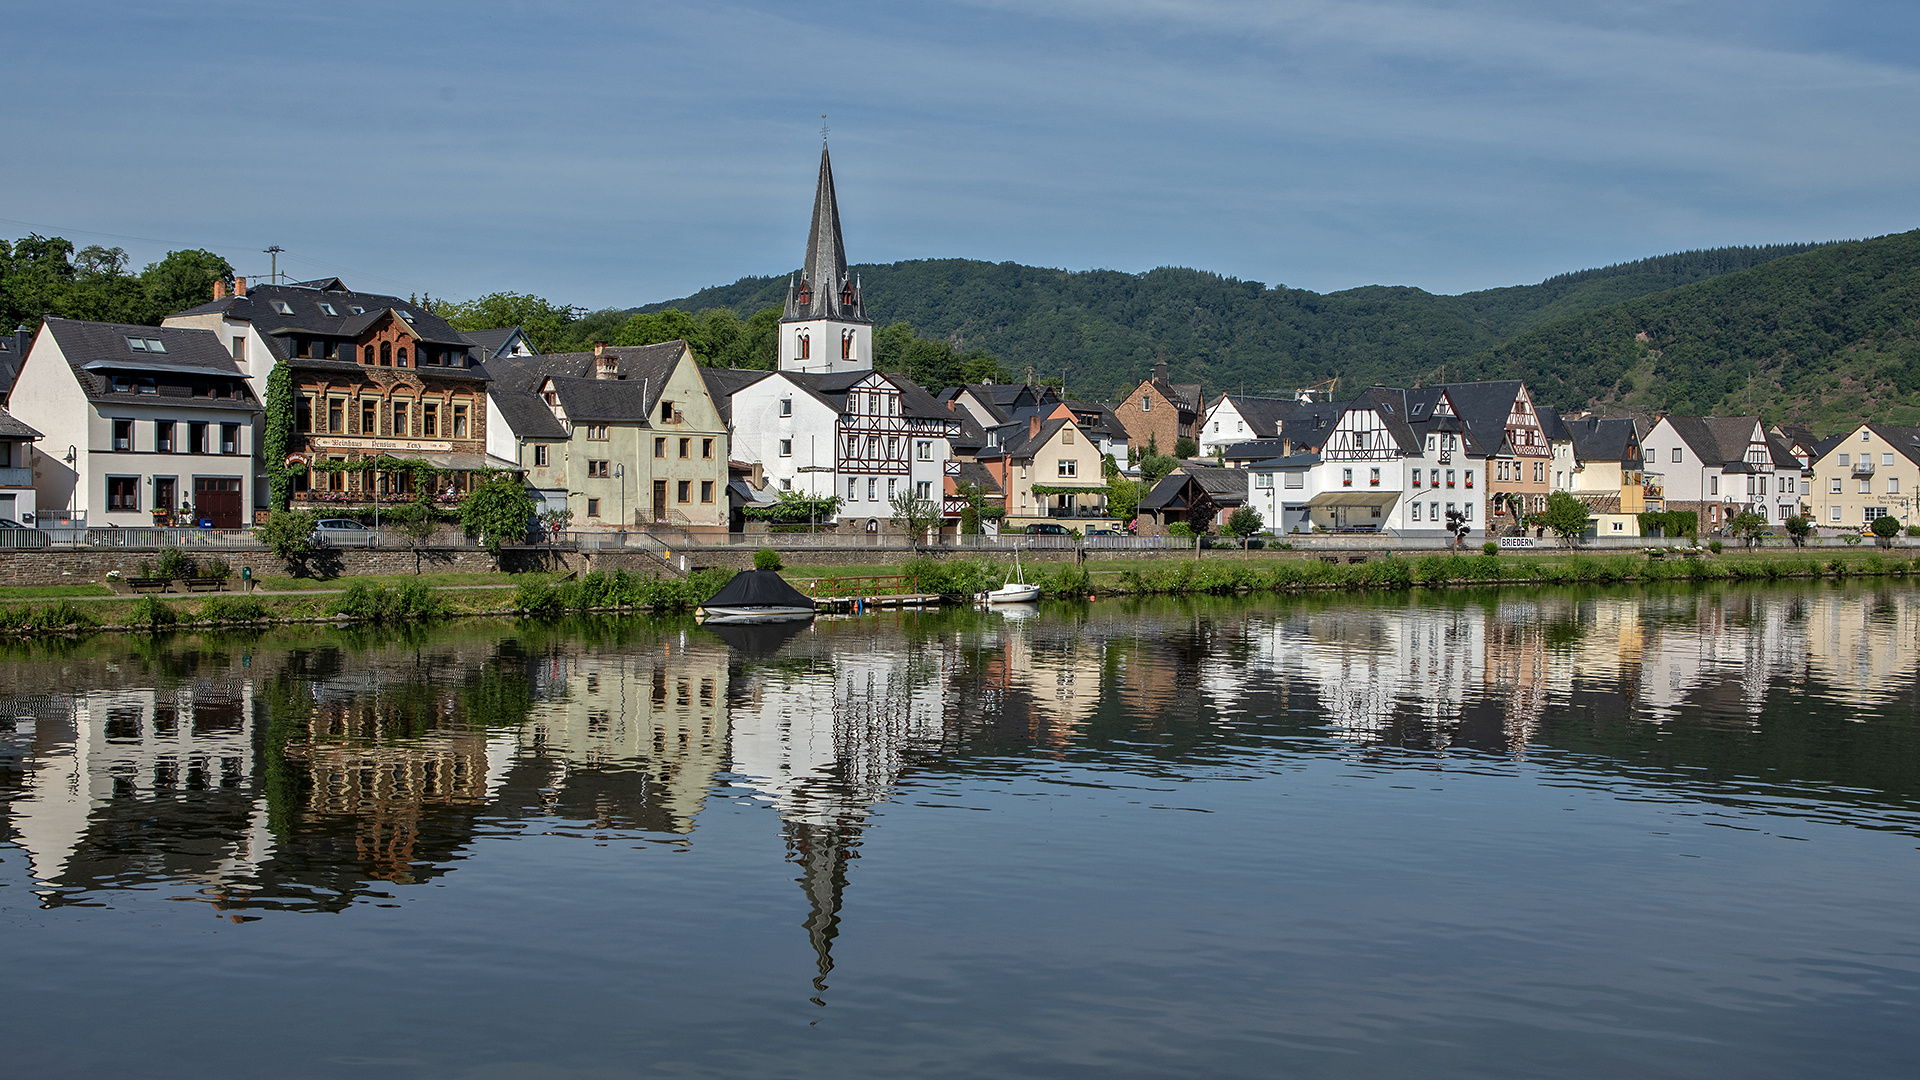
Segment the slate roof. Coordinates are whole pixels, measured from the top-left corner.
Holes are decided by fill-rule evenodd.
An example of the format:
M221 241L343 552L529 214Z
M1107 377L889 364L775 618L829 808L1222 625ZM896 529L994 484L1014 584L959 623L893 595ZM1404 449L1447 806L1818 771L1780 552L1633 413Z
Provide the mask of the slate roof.
M849 371L833 373L782 373L789 380L809 390L834 407L837 412L846 412L846 397L853 387L873 375L873 371ZM956 410L951 410L902 373L880 373L900 391L902 417L956 421L960 419Z
M1576 461L1624 462L1627 447L1638 439L1637 426L1631 418L1607 418L1590 416L1562 423L1573 443Z
M1548 406L1535 406L1535 414L1541 425L1543 436L1550 442L1571 440L1571 432L1558 409Z
M976 462L961 462L959 476L952 478L958 483L971 483L976 485L984 492L991 495L1004 495L992 471L985 466Z
M1346 403L1315 402L1303 403L1279 424L1279 436L1301 449L1319 449L1324 446L1340 416L1345 411Z
M1525 384L1520 380L1500 380L1496 381L1445 384L1443 388L1457 415L1465 423L1467 432L1473 436L1474 449L1483 455L1496 455L1512 451L1507 439L1506 427L1515 402Z
M470 347L468 339L439 316L419 304L398 297L350 291L337 277L294 284L254 285L245 296L226 297L191 308L179 315L219 313L231 319L249 321L270 342L295 331L330 337L356 337L391 311L412 326L419 340L434 344ZM282 314L274 305L283 302L291 311ZM332 306L334 314L328 315L321 304Z
M1281 423L1303 404L1296 399L1224 395L1224 400L1230 403L1247 424L1250 432L1256 439L1278 438Z
M998 446L983 448L978 456L985 458L997 458L1004 457L1016 459L1033 456L1061 429L1069 423L1064 419L1052 419L1041 422L1036 431L1030 423L1007 424L994 429L999 432L1000 441Z
M724 424L731 426L731 399L733 394L774 374L772 371L760 369L741 369L710 367L702 366L699 371Z
M1400 449L1405 452L1419 452L1423 444L1423 437L1413 429L1407 420L1410 410L1406 391L1382 386L1376 386L1364 391L1348 404L1347 410L1372 410L1379 416L1386 429L1394 438Z
M559 395L560 404L567 418L574 423L643 422L648 420L660 395L659 380L624 381L562 376L553 376L547 381Z
M246 379L214 331L81 321L47 316L45 323L89 400L98 402L163 401L185 407L254 412L260 408ZM107 377L113 373L150 375L163 384L170 375L173 379L222 378L233 396L219 398L189 397L165 394L139 396L109 391ZM161 341L165 353L132 350L128 338Z
M598 379L595 353L581 352L498 358L488 364L494 381L488 392L517 437L564 438L565 432L537 391L549 377L553 378L568 419L577 422L648 422L668 377L688 347L686 342L678 340L654 345L606 348L617 360L615 379Z
M1320 464L1324 458L1318 453L1301 453L1257 462L1249 466L1249 470L1264 471L1307 468Z
M37 439L43 437L42 433L14 417L3 409L0 409L0 436L14 438Z
M1667 420L1676 432L1703 461L1723 468L1742 463L1759 417L1680 417L1668 416ZM1799 467L1796 460L1792 467Z
M542 399L535 393L528 391L501 391L496 389L489 393L495 407L514 435L521 438L566 439L566 428Z
M31 336L23 334L24 326L19 331L0 338L0 400L4 400L18 374L20 364L25 360L25 353L31 346Z
M1170 509L1183 510L1191 507L1193 489L1201 491L1218 506L1230 506L1244 503L1247 491L1247 474L1244 470L1195 467L1190 471L1176 472L1162 479L1138 504L1139 509L1155 510Z
M783 320L826 319L856 323L866 323L857 286L853 290L852 305L841 304L841 291L848 283L848 269L828 149L823 140L816 191L805 256L800 273L800 280L808 284L811 294L808 304L799 304L796 288L790 283Z
M495 359L517 335L521 335L521 328L516 326L473 331L457 331L461 336L479 350L480 359L484 362Z
M1224 504L1236 501L1244 502L1248 489L1248 474L1245 470L1213 467L1187 466L1183 470L1198 482L1216 502Z

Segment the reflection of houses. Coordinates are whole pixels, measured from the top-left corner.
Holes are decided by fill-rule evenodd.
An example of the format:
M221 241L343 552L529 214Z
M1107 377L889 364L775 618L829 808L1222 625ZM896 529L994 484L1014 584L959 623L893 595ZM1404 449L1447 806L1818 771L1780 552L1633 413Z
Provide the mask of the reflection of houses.
M1884 688L1892 678L1911 674L1920 663L1920 605L1912 594L1903 590L1879 589L1850 594L1825 594L1806 607L1805 643L1808 673L1825 684L1825 695L1854 705L1884 699Z

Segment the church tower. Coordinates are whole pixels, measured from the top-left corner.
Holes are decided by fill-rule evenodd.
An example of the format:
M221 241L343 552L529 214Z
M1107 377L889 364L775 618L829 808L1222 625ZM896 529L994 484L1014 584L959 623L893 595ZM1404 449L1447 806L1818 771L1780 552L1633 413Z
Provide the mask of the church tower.
M778 369L782 371L821 373L873 370L872 325L865 315L859 283L849 277L828 150L823 141L816 194L805 259L798 278L791 280L780 328Z

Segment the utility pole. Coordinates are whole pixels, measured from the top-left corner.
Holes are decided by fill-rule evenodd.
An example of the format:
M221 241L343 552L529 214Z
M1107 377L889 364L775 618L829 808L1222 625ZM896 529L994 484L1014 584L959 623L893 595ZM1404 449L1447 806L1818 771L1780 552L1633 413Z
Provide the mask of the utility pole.
M270 253L272 269L270 275L270 281L275 284L279 284L279 275L277 269L277 255L285 250L276 244L266 249L263 249L263 253Z

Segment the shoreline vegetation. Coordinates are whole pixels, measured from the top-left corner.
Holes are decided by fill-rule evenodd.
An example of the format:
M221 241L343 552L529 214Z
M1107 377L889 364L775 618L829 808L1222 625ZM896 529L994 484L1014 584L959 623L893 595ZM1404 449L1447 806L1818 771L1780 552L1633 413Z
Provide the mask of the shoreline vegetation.
M72 635L105 631L161 632L178 629L242 629L294 624L395 625L470 618L552 619L574 614L672 614L690 612L732 577L733 571L709 568L680 579L598 572L556 581L553 575L462 575L459 584L433 585L417 580L344 582L342 588L267 595L221 593L171 600L154 595L73 598L73 588L0 590L0 637ZM1263 560L1174 559L1097 571L1070 564L1027 570L1046 599L1319 592L1385 592L1439 588L1745 582L1920 576L1920 559L1869 550L1782 555L1752 552L1689 552L1660 557L1624 553L1464 554L1390 555L1353 564L1282 556ZM909 591L942 596L942 603L963 603L1003 582L1011 566L984 559L945 559L921 556L896 566L789 567L789 580L826 584L847 578L897 577Z

